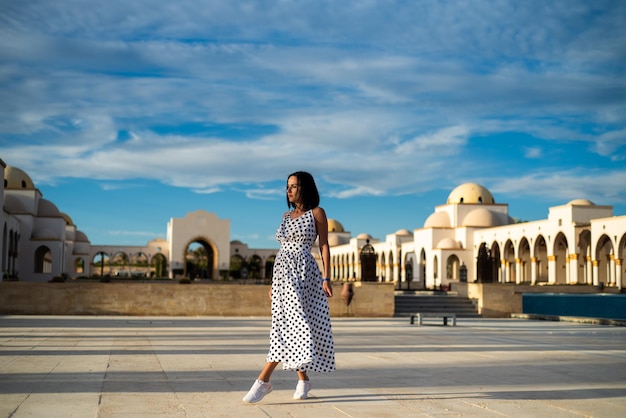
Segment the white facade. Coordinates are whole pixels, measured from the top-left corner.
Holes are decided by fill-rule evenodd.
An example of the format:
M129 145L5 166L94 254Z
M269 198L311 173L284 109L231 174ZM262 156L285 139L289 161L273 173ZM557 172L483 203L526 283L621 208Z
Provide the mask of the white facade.
M84 233L78 230L68 215L61 213L53 203L45 199L25 171L7 165L0 159L4 181L0 190L0 203L3 208L0 219L3 235L0 244L0 262L3 280L14 280L46 282L60 275L69 278L96 276L107 278L158 277L175 277L186 276L192 279L213 279L240 276L242 268L246 277L261 279L270 278L276 249L251 249L237 241L230 242L230 221L218 218L216 214L201 210L189 213L184 218L171 218L167 225L167 239L155 239L142 246L92 245ZM193 247L203 247L202 260L193 259ZM231 265L234 260L239 263L240 269L233 271Z
M362 280L362 268L360 254L368 239L376 254L376 281L396 281L398 289L434 289L444 287L463 280L488 282L540 284L579 284L600 285L623 288L625 284L624 260L626 256L626 216L613 217L612 206L598 206L587 200L579 199L550 209L547 220L517 223L508 216L508 204L496 204L490 192L479 184L467 183L456 188L449 196L446 204L436 207L423 226L410 233L403 229L387 236L384 241L376 240L365 234L346 240L331 248L333 278Z
M371 280L397 283L397 289L436 289L461 281L524 283L536 285L563 284L599 285L623 288L626 277L624 260L626 256L626 216L613 216L612 206L598 206L587 200L579 199L550 209L546 220L516 223L508 214L508 204L497 204L488 189L473 183L467 183L453 189L444 205L437 206L421 228L397 231L380 240L364 233L352 238L338 221L329 218L329 241L331 248L331 277L335 280ZM261 280L270 278L276 249L252 249L238 241L230 241L230 221L203 210L188 213L184 218L171 218L167 225L167 239L155 239L142 246L93 246L70 218L42 196L27 174L18 168L6 166L0 159L4 182L0 188L2 238L0 242L0 263L4 280L48 281L56 276L169 277L187 276L192 279L249 278ZM369 258L360 259L365 249L372 253ZM312 251L319 263L319 250L315 245ZM194 245L204 251L192 250Z

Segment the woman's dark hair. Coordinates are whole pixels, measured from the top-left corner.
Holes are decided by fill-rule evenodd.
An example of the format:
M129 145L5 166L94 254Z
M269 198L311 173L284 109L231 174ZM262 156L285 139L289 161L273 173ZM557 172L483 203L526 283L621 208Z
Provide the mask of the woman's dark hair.
M304 210L310 210L319 206L320 196L313 177L310 173L302 171L298 171L289 175L288 178L294 176L298 179L299 191ZM289 208L294 208L297 206L293 203L289 202L289 198L287 196L287 203Z

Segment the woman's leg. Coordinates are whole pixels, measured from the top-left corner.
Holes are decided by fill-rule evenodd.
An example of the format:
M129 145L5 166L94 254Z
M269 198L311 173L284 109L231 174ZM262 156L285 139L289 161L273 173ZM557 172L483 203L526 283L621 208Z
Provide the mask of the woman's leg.
M278 364L278 362L266 362L264 367L261 372L258 378L260 380L267 382L269 381L272 374L274 370Z
M309 379L306 372L301 372L299 371L297 372L299 380L308 381Z

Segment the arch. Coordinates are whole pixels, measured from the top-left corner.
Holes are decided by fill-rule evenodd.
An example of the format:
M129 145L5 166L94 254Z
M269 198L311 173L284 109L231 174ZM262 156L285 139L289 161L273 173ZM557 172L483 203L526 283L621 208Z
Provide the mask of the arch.
M491 249L488 248L486 243L484 242L479 246L478 253L476 259L476 281L483 283L490 283L494 282L496 275L495 277L497 259L494 258L491 253Z
M377 256L374 247L370 243L369 238L365 244L362 248L360 252L361 274L361 281L377 281L377 270L376 272Z
M568 244L567 239L563 233L559 232L556 236L554 241L553 250L555 266L555 284L566 284L568 275L567 268L568 270L568 265L567 261L569 257Z
M77 257L74 261L74 272L78 274L84 274L85 270L85 260L81 257Z
M265 273L264 277L267 279L271 280L273 277L273 269L275 261L276 256L275 255L271 255L266 259L265 266Z
M165 256L160 253L156 253L152 258L150 264L150 277L167 277L167 260Z
M515 256L515 251L513 243L509 238L505 243L503 252L504 272L504 283L515 283L516 279L516 272L515 265L516 267Z
M149 277L149 261L148 257L145 253L141 251L130 255L129 260L129 264L131 271L131 276L138 277Z
M502 282L501 258L500 246L497 241L494 241L491 246L490 253L491 251L491 255L493 262L493 269L494 267L493 276L493 280L496 282Z
M46 246L42 245L35 250L34 257L34 273L51 273L53 268L52 261L52 253L50 249Z
M261 280L261 269L262 261L261 257L255 254L255 255L250 256L247 262L248 266L249 278L257 280Z
M197 237L190 240L186 246L185 246L183 259L185 260L183 276L191 279L213 279L216 268L217 257L215 256L216 252L214 246L209 240L202 237Z
M420 275L419 279L421 283L421 288L424 289L426 288L426 277L427 259L425 250L422 248L420 252L420 266L419 271Z
M447 281L459 281L459 276L460 260L456 254L452 254L447 258L446 263L446 277Z
M517 260L519 271L519 276L516 282L517 283L531 282L531 258L530 245L528 239L524 236L520 241L518 252Z
M411 289L411 283L414 278L414 271L413 273L414 265L414 253L407 253L404 258L404 271L405 275L404 276L406 284L406 289L409 290Z
M242 278L242 269L244 265L244 259L240 254L235 254L231 256L230 261L229 271L230 277L238 279Z
M542 234L536 237L535 244L533 250L535 265L534 274L535 276L533 284L536 283L548 283L548 261L547 246L546 241Z
M111 271L111 260L110 256L106 253L102 251L95 253L91 261L91 270L93 275L103 277L106 275L110 275Z
M130 277L130 259L127 253L123 251L115 252L111 258L110 264L113 275L117 277Z
M578 243L577 248L578 254L577 259L579 272L578 273L579 282L591 285L593 284L593 272L591 254L591 231L585 228L578 236Z
M608 286L612 285L612 275L610 270L611 266L611 258L614 257L614 251L611 239L605 234L604 234L598 239L596 247L595 260L597 267L597 285L604 286L602 285Z

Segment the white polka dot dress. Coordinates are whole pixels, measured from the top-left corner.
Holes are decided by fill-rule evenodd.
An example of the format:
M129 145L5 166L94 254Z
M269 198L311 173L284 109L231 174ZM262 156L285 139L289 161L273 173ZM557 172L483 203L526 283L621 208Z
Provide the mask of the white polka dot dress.
M317 236L313 214L311 210L292 220L290 212L285 215L276 233L277 238L281 245L275 260L272 285L272 320L270 336L270 348L266 361L271 362L282 362L284 370L327 372L335 371L335 355L327 296L323 292L321 273L311 251Z

